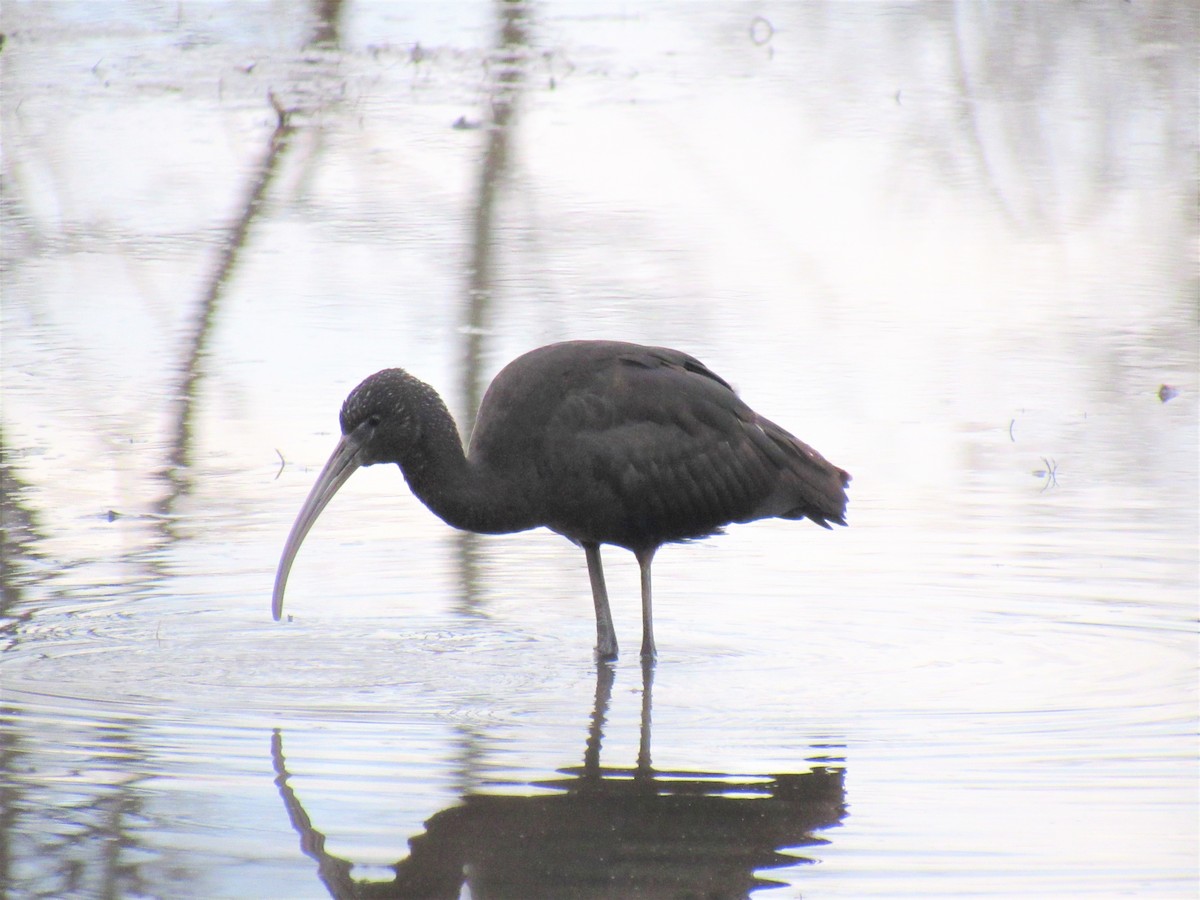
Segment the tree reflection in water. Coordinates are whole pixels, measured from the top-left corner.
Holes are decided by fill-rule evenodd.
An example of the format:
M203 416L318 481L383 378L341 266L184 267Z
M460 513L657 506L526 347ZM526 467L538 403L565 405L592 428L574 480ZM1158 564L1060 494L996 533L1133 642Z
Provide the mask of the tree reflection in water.
M595 700L583 765L559 769L556 779L504 786L504 794L466 792L459 803L435 814L425 821L425 832L411 839L408 856L394 864L395 878L386 882L353 879L353 862L326 852L324 834L315 827L289 782L280 730L271 739L276 784L305 853L318 863L318 875L333 898L418 897L422 898L649 897L741 897L773 882L762 872L807 861L794 850L828 842L814 833L841 823L846 811L842 768L817 765L799 774L741 774L701 771L658 771L650 763L651 667L644 667L640 757L635 768L606 768L600 765L600 749L614 676L612 666L598 662ZM520 796L522 787L537 793Z

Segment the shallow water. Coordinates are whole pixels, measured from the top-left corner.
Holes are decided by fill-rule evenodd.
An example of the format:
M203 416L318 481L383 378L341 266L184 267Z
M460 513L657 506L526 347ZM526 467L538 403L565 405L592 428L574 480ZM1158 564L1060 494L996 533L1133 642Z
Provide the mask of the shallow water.
M331 22L296 4L5 4L3 7L3 653L0 657L0 874L9 897L606 897L1193 896L1198 886L1197 654L1198 544L1196 77L1198 14L1173 4L665 4L652 6L344 3ZM271 578L290 524L334 442L342 397L370 371L399 364L440 388L463 423L491 375L524 349L579 336L678 345L712 365L753 405L854 473L847 530L776 521L736 527L720 539L664 549L655 560L657 667L647 674L636 659L639 613L633 557L610 547L605 559L623 657L611 668L591 660L595 630L582 552L546 531L482 539L453 533L413 499L393 467L357 472L308 537L292 572L284 623L270 621Z

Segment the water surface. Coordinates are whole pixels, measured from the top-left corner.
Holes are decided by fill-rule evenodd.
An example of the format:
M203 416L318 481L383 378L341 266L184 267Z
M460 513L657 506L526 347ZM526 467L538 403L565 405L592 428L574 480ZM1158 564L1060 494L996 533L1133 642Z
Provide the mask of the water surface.
M615 11L609 4L95 4L4 4L3 45L3 654L0 658L0 875L11 897L534 897L1193 896L1198 885L1197 658L1197 14L1177 4L664 4ZM658 666L647 674L634 655L640 619L633 557L610 547L605 561L623 656L612 668L593 663L594 624L582 552L547 532L475 539L452 532L412 498L394 467L356 473L306 541L292 573L284 623L270 621L270 584L287 529L335 440L342 397L370 371L399 364L441 389L464 428L487 380L514 355L553 340L622 338L688 349L737 386L746 400L854 474L848 530L769 521L660 553L655 565Z

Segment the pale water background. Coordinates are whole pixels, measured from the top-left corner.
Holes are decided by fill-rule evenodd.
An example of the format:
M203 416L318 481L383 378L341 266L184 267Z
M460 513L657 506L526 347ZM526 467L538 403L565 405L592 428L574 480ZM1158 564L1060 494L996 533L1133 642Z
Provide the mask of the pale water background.
M0 657L0 877L7 897L309 898L326 896L581 897L1195 897L1198 875L1197 675L1198 463L1197 10L1184 2L954 3L6 2L0 12L3 146L3 653ZM365 374L399 364L440 388L462 423L491 375L520 351L577 336L675 345L704 359L752 404L853 473L848 530L770 521L660 553L655 567L659 663L649 686L638 663L637 572L629 553L605 554L623 659L597 671L584 554L547 532L464 540L413 500L393 466L357 473L309 536L293 571L284 624L268 614L272 573L289 526L335 439L340 401Z

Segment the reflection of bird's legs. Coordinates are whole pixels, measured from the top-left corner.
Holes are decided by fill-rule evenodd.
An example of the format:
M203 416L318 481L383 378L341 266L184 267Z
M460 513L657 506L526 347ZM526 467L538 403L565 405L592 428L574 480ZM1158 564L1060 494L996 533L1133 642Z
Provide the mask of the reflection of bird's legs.
M651 548L647 550L634 551L640 567L642 604L643 632L641 655L644 660L653 660L656 656L656 649L653 632L651 582L651 565L657 548Z
M653 777L651 758L651 739L652 695L654 668L654 659L650 657L642 657L642 700L639 745L637 764L637 774L641 777Z
M618 652L617 641L611 615L603 573L599 545L593 542L582 542L585 551L596 614L597 634L596 656L602 660L616 659Z
M601 778L600 762L601 746L615 675L615 667L607 661L597 661L597 678L594 703L585 753L584 764L585 776L594 779Z

